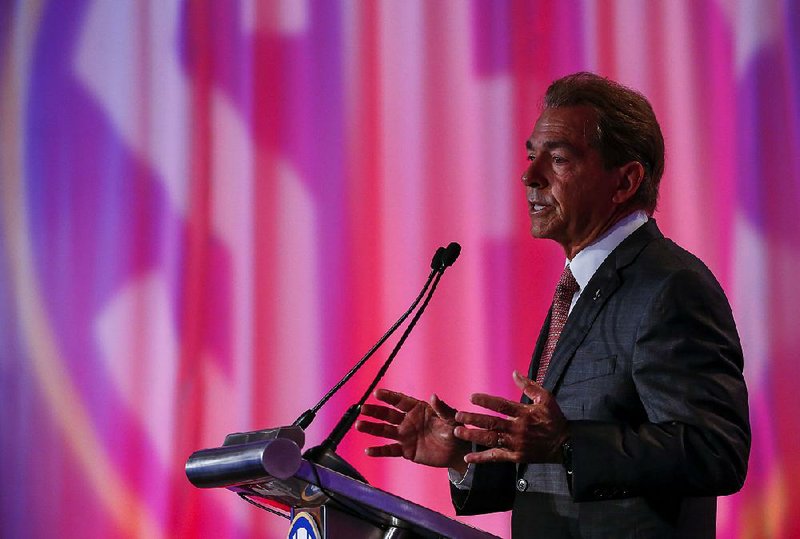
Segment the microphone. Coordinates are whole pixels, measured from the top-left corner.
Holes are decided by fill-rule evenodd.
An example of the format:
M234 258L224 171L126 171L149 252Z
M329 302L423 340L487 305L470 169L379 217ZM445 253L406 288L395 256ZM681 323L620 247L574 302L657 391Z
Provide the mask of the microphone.
M438 262L431 275L434 277L430 291L392 351L359 401L350 407L323 443L310 449L303 455L307 460L319 463L329 468L362 481L366 482L362 475L336 453L336 449L343 438L352 427L360 413L361 408L386 372L428 305L446 268L452 265L460 254L461 247L457 242L452 242L445 248L439 248L434 256L432 267Z
M452 266L453 264L459 256L461 251L461 246L456 242L451 242L443 252L441 261L442 265L439 273L443 273L447 267Z
M312 423L321 407L346 383L350 380L361 367L410 315L424 295L436 275L442 272L453 263L452 246L456 244L458 248L455 257L457 258L460 247L457 243L450 243L447 248L443 247L438 248L432 258L431 265L431 271L421 291L409 308L367 352L343 378L333 386L319 402L312 408L302 413L291 426L299 427L304 430Z

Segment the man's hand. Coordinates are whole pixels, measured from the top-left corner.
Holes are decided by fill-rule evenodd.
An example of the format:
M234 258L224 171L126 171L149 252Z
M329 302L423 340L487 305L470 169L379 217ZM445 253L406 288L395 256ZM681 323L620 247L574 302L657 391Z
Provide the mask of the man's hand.
M456 411L433 394L429 403L390 390L380 389L374 393L375 398L391 406L368 404L362 406L361 414L381 420L381 422L358 420L355 427L358 431L395 440L395 443L367 448L367 455L378 457L402 457L413 462L434 467L451 467L463 474L467 466L463 458L471 449L471 444L455 438L453 431L458 425L455 420Z
M480 452L470 453L464 458L467 463L506 461L521 463L556 463L562 460L561 446L569 437L567 421L552 394L533 381L514 371L514 382L531 400L531 404L524 404L485 394L473 394L470 399L473 404L503 414L506 418L479 413L458 412L454 418L457 422L478 428L456 427L454 433L458 438L490 448Z

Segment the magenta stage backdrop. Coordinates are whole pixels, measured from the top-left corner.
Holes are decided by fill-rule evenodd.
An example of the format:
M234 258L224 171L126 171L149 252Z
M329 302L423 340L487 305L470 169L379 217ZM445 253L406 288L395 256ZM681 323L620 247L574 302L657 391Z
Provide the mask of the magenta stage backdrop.
M800 260L800 7L789 0L327 1L18 0L0 2L0 480L0 534L4 537L284 537L289 523L249 506L227 491L201 491L188 484L182 468L192 450L219 445L226 433L290 423L321 396L406 308L426 277L434 248L458 240L464 251L383 384L425 398L433 392L461 408L475 390L518 398L510 372L525 369L564 258L557 246L529 238L523 187L524 147L548 82L571 71L592 70L639 89L651 98L667 138L667 168L657 220L666 233L704 259L720 279L733 305L745 350L754 437L749 476L742 493L719 500L719 537L800 537L799 364L797 268ZM363 456L368 437L351 432L339 449L375 485L451 515L444 471ZM320 441L347 406L356 400L377 368L371 365L327 405L308 433L309 445ZM475 525L508 537L508 514L468 518Z

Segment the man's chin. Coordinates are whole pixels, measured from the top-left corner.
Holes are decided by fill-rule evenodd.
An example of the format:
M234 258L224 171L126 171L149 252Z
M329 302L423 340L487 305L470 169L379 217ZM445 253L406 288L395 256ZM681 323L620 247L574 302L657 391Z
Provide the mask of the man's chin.
M549 207L544 210L529 213L530 225L530 232L533 237L541 239L548 239L553 238L560 224L560 220L553 215L553 208Z
M531 223L530 232L531 236L537 239L552 239L552 231L548 227L544 227L539 225L535 223Z
M553 227L539 226L532 222L530 229L531 236L536 239L541 239L554 241L560 245L564 245L563 240L563 234L559 234L559 230Z

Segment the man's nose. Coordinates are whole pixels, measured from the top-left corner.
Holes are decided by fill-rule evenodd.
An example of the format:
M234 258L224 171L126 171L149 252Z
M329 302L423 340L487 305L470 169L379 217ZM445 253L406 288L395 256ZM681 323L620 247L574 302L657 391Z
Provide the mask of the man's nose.
M524 185L528 187L533 187L540 188L545 186L547 182L545 178L538 169L536 160L530 162L528 166L523 173L521 177L521 180Z

